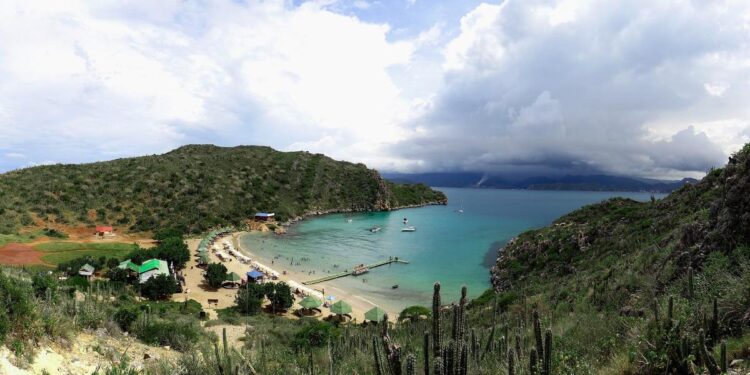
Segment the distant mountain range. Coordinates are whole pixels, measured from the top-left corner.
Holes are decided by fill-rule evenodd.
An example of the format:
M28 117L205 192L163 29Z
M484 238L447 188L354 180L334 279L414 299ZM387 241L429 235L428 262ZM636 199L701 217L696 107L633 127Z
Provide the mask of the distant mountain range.
M568 175L556 177L546 177L542 176L523 178L511 178L504 176L493 176L478 172L449 172L445 173L424 173L414 174L392 173L383 173L384 177L390 181L402 183L421 183L437 187L469 187L511 189L547 190L613 191L642 191L664 193L668 193L677 189L686 184L696 184L697 180L690 178L679 180L662 180L606 175Z

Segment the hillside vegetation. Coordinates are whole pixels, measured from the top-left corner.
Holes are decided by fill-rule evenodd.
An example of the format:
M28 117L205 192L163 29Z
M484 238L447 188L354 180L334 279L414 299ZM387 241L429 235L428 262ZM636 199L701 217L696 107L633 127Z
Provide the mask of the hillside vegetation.
M565 327L560 333L573 348L577 347L577 357L569 359L567 366L574 367L579 365L608 368L613 373L692 373L703 368L714 374L700 343L704 340L707 351L720 351L720 342L727 339L729 360L748 356L748 323L750 319L750 246L750 144L729 159L725 168L712 170L704 179L693 185L687 185L663 199L642 203L627 199L613 199L583 208L560 218L549 227L523 233L501 249L491 278L497 292L546 301L552 317Z
M323 155L304 152L279 152L268 147L244 146L231 148L203 145L184 146L163 155L147 156L87 164L41 166L0 174L0 233L14 233L20 228L41 221L72 225L110 224L135 231L148 231L166 227L175 227L183 231L196 233L219 224L239 224L258 211L273 211L281 221L311 213L337 211L387 210L404 206L446 202L445 196L422 185L400 185L384 181L377 172L363 165L333 160Z

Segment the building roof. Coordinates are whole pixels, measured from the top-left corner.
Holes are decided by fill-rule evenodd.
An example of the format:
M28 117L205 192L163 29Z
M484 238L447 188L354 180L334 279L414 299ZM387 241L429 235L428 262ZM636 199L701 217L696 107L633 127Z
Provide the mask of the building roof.
M96 226L96 231L99 232L111 232L113 231L113 227L111 226Z
M145 273L154 269L159 269L160 273L169 274L169 268L167 262L163 260L157 259L151 259L146 261L140 266L138 270L139 274Z
M261 278L265 275L261 272L257 270L253 270L249 272L247 272L247 274L248 278L255 279Z
M87 263L88 264L84 264L79 270L79 274L86 275L91 275L94 273L95 269L93 266Z
M259 212L255 214L255 217L272 217L276 214L273 213Z
M129 259L122 262L118 265L118 268L123 269L128 269L134 272L139 272L139 266L131 261L130 259Z

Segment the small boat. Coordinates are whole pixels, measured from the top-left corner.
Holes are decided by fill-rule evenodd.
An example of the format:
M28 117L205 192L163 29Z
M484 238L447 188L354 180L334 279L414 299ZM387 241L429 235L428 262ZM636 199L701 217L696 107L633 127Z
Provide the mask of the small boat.
M459 213L464 213L463 206L463 200L461 200L461 204L460 208L455 211Z
M373 233L376 233L380 231L381 229L381 227L375 226L377 227L370 228L369 231Z
M403 232L415 232L416 230L417 229L413 226L407 226L409 227L404 227L400 230Z
M397 284L396 284L392 286L392 289L396 289L400 286Z
M353 220L351 219L347 219L347 223L352 223Z

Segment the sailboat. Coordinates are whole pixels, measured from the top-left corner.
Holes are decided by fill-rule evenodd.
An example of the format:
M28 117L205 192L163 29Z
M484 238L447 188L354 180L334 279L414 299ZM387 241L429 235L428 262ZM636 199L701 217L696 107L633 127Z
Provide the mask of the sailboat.
M463 206L463 200L461 200L461 204L459 209L456 210L456 212L460 213L464 213Z

